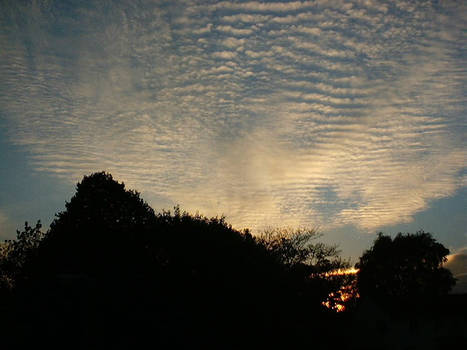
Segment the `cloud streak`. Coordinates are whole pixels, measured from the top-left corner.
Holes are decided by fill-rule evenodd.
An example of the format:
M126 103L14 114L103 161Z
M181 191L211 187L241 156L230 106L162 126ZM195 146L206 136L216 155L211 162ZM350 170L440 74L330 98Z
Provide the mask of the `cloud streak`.
M143 1L134 6L123 0L105 10L101 4L61 7L55 2L33 6L10 3L1 14L0 57L0 114L6 121L11 142L28 148L34 168L74 182L87 173L105 168L132 187L140 189L156 207L177 204L209 214L226 213L233 225L255 227L271 224L318 225L325 229L349 224L367 230L412 220L414 214L427 208L433 200L452 195L465 184L461 177L465 164L465 71L462 53L463 5L422 2L414 7L411 2L353 1L343 5L334 1L258 2L231 2L197 1L190 4ZM109 11L104 20L100 14Z

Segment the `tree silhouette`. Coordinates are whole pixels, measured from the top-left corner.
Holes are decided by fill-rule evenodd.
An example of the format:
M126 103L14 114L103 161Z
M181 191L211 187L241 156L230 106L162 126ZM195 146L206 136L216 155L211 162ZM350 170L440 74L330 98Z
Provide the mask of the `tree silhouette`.
M92 275L106 273L129 271L139 259L138 252L134 249L138 239L154 220L155 215L152 209L140 197L138 192L125 189L125 185L113 180L112 176L104 172L100 172L85 177L76 187L76 193L66 205L65 211L58 213L43 241L39 250L40 259L30 266L38 273L84 273Z
M26 221L23 231L17 230L17 238L14 240L6 240L4 243L0 244L0 290L3 292L11 291L15 286L15 282L19 277L23 270L24 266L36 251L40 243L44 236L44 234L41 230L42 226L39 220L34 227L30 226Z
M336 270L343 269L350 267L350 262L342 259L340 256L340 252L335 245L329 245L315 241L322 236L314 229L300 228L296 229L290 228L267 228L257 237L257 241L266 248L269 254L282 266L285 271L284 275L289 286L294 286L295 290L294 300L299 308L301 304L308 304L315 309L321 307L323 301L332 293L339 293L340 288L344 285L348 283L348 276L330 273Z
M449 254L449 250L435 240L430 233L420 231L415 234L405 234L399 233L394 239L380 233L371 248L362 255L356 267L360 269L357 281L359 292L362 297L370 296L378 300L389 300L398 299L413 300L430 299L447 294L454 284L455 280L450 271L442 267L442 263L447 261L445 257Z
M300 228L296 229L290 228L268 228L261 232L257 240L261 244L282 264L290 268L295 268L300 266L308 268L307 274L314 274L325 273L334 270L350 267L350 262L341 259L339 249L334 245L327 245L321 242L314 242L319 238L323 236L314 229Z
M76 193L66 205L65 211L58 213L46 235L39 234L40 226L27 227L17 243L8 245L10 261L17 261L14 275L16 300L12 309L13 314L22 316L7 324L13 328L6 344L24 347L39 344L66 343L68 348L117 347L125 348L141 346L146 340L156 347L179 347L202 348L207 346L225 348L240 348L248 338L251 346L264 347L280 344L287 347L309 342L313 333L322 330L324 311L321 302L333 287L321 273L343 264L336 249L311 241L317 237L314 231L295 230L288 237L284 230L275 230L268 236L256 238L247 230L239 231L228 225L223 217L209 218L184 212L177 208L157 214L140 197L138 192L128 190L104 171L86 176L76 187ZM271 329L282 330L271 338ZM73 345L66 339L78 339Z

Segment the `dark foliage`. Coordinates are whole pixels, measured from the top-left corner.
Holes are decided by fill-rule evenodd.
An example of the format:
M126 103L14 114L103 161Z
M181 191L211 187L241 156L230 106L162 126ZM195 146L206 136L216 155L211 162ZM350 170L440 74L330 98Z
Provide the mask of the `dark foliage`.
M344 285L349 284L349 276L343 275L330 275L329 273L333 271L350 267L350 262L344 260L339 256L340 252L336 246L327 245L317 241L321 236L316 230L303 228L294 229L290 228L270 228L263 231L256 239L258 243L266 248L269 254L285 271L285 275L288 281L289 286L296 288L295 295L295 300L298 301L298 308L301 303L306 303L301 299L306 299L321 302L327 299L328 295L332 293L338 293L339 289Z
M454 284L455 280L450 271L442 267L442 263L446 261L449 250L435 240L430 233L420 231L415 234L399 234L393 239L380 233L374 243L372 248L364 253L356 267L360 269L357 282L359 292L362 297L370 296L376 300L404 300L409 301L431 299L447 294Z
M157 214L141 199L138 192L126 190L124 184L114 181L112 175L102 172L84 177L63 213L59 213L46 234L42 233L40 221L33 227L26 224L24 230L17 232L17 239L3 243L0 247L0 328L3 349L39 347L77 349L118 348L124 349L145 347L160 348L305 348L326 349L346 345L350 333L340 333L351 321L352 313L337 315L326 311L321 304L327 295L330 308L344 296L354 292L353 276L333 273L350 265L341 259L337 248L316 241L320 236L312 229L269 229L257 238L247 230L239 232L226 223L223 217L209 218L184 212L177 208ZM440 266L449 252L427 233L420 232L415 235L399 235L394 239L380 234L373 247L362 256L359 263L358 287L362 297L371 296L377 300L393 300L387 305L398 305L392 309L406 308L400 300L427 299L447 293L454 281L450 273Z
M336 246L326 245L320 242L314 241L322 236L315 230L303 228L294 229L290 228L270 228L263 231L257 239L257 242L264 246L279 263L291 269L302 267L308 268L307 275L325 273L333 270L345 268L350 266L349 262L341 259L339 255L340 253Z
M328 317L321 307L321 299L331 288L318 273L339 265L336 249L317 244L309 245L307 235L295 235L278 241L254 238L247 230L240 232L228 225L223 218L208 218L183 212L178 208L157 214L142 200L137 192L127 190L109 174L103 172L84 177L64 212L59 213L43 239L38 226L34 229L28 226L16 243L9 243L7 265L2 265L2 273L8 272L9 280L17 283L9 312L14 315L4 340L9 347L27 347L40 344L70 348L137 348L147 341L154 347L199 348L209 346L220 348L240 348L248 341L251 346L291 345L309 343Z
M124 185L113 180L111 175L102 172L83 177L82 183L78 183L76 193L66 205L66 211L57 214L40 248L41 261L34 264L38 273L86 273L91 275L116 272L121 273L122 269L129 273L134 264L138 264L139 254L134 249L138 239L150 226L155 220L154 211L139 196L138 192L126 190Z
M44 234L41 230L42 226L39 220L33 228L25 221L25 226L23 231L17 231L17 236L16 240L8 240L0 245L0 290L2 294L6 294L12 291L15 286L15 281L21 278L21 274L28 261L33 258L36 253L40 243L44 236Z

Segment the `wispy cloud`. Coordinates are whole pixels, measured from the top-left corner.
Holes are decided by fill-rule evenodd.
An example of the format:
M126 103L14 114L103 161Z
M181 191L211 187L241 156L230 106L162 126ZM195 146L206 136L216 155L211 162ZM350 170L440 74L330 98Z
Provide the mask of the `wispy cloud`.
M143 2L130 6L124 0L113 5L109 15L102 19L105 4L76 5L65 8L53 5L5 5L0 18L0 113L7 122L10 141L28 148L34 168L76 182L85 173L106 169L135 189L140 189L156 207L179 203L186 208L210 214L227 214L234 225L256 227L266 224L320 225L323 229L351 223L365 230L410 221L414 214L427 208L433 200L454 194L465 182L460 174L465 167L465 65L461 50L465 42L462 32L465 9L462 4L425 2L413 7L410 2L354 1L342 5L342 1L226 2L196 1L191 4Z

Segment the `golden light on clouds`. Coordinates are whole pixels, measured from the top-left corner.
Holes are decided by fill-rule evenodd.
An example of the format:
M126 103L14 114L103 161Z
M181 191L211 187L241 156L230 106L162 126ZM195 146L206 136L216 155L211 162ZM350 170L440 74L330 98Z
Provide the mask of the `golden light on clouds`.
M339 2L328 1L280 2L215 2L199 0L184 4L151 2L128 5L129 1L116 2L106 19L98 20L105 11L100 1L86 7L78 3L67 9L15 4L1 14L0 59L0 110L9 142L25 151L31 168L73 184L91 172L105 170L131 188L138 189L156 210L179 204L185 209L211 215L225 214L235 227L259 228L266 225L318 226L324 230L349 225L372 233L380 227L408 222L438 199L451 196L465 186L465 95L465 61L460 53L462 47L465 9L455 3L359 1Z

